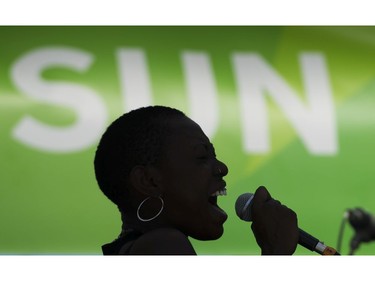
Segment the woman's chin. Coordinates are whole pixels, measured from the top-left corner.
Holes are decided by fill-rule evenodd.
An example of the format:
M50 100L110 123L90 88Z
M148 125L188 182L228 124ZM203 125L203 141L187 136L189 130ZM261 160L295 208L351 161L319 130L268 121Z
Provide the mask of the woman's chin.
M224 232L224 228L222 224L220 226L216 225L213 227L209 228L201 229L202 231L196 233L189 236L195 239L203 241L213 240L217 240L218 239L222 236Z

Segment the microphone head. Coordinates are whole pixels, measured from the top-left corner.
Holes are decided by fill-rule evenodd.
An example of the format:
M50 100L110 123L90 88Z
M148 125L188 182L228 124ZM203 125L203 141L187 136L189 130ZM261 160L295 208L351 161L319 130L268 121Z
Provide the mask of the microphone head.
M349 222L355 230L366 228L370 224L371 218L369 214L362 209L360 208L353 208L355 209L350 209L348 210L349 216Z
M346 212L348 212L348 218L350 225L355 229L355 234L353 238L351 243L369 242L375 240L375 217L361 208L356 208L354 209L350 209ZM350 247L354 248L359 246L353 246L354 244Z
M242 220L247 221L252 221L251 212L251 205L254 194L250 193L244 193L238 197L235 204L235 208L237 216Z

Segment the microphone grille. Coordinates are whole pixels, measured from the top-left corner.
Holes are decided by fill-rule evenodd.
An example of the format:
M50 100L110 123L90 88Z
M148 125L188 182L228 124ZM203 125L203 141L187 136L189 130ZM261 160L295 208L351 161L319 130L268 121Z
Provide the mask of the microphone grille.
M251 203L254 196L254 194L250 193L244 193L237 198L235 205L235 210L237 215L241 220L248 221L252 221L251 212Z

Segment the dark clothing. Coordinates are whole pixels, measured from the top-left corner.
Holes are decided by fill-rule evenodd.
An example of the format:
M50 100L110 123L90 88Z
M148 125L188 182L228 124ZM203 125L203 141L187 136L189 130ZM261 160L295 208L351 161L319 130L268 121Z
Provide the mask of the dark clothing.
M103 244L102 249L103 255L128 255L133 245L133 244L143 233L137 231L131 230L124 234L120 235L121 236L112 242L107 244Z

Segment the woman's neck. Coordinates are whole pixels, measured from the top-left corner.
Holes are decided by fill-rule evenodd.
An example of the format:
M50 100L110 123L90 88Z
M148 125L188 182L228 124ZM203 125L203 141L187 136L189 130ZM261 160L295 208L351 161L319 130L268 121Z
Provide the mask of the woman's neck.
M145 222L140 221L137 217L129 213L125 214L121 211L122 229L121 235L123 235L130 231L138 231L144 233L145 233L158 228L171 227L171 226L165 223L160 219L162 218L155 218L157 219L151 221Z

